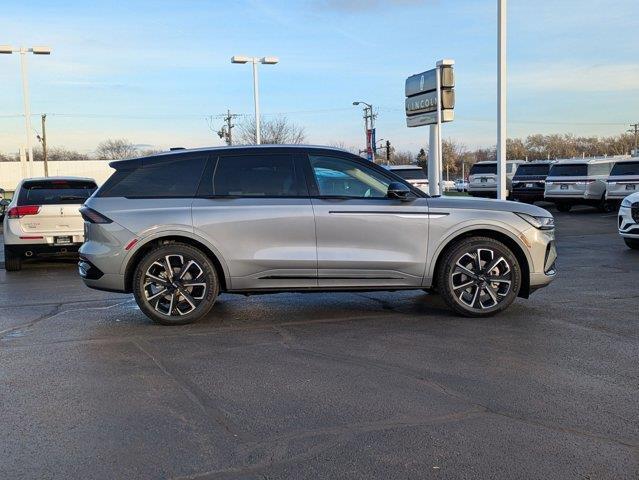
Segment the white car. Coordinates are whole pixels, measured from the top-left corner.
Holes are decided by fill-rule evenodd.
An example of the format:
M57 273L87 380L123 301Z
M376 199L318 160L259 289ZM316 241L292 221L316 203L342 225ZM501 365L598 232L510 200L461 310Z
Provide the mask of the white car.
M3 224L4 234L5 270L16 271L21 269L23 260L40 256L69 254L77 251L84 240L84 223L79 211L80 206L93 194L97 187L94 179L73 177L24 178L18 185L12 200L7 207Z
M629 195L639 191L639 158L631 158L633 159L620 161L614 164L607 181L606 198L609 201L619 202L624 198Z
M481 161L476 163L471 167L468 178L468 192L471 196L476 197L497 198L497 161ZM525 160L508 160L506 163L506 186L509 198L512 190L512 180L519 165L524 164Z
M456 191L461 193L462 192L466 192L468 189L468 183L466 180L460 179L456 179L454 182L454 186Z
M428 178L423 168L417 165L388 165L386 168L410 183L410 184L423 191L428 193L429 187Z
M627 246L633 249L639 249L639 191L624 198L621 204L618 215L618 225L619 233L623 238Z

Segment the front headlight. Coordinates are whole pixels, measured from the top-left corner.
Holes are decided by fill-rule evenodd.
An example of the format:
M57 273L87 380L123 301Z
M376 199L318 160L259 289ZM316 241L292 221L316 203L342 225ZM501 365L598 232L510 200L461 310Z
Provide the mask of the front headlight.
M554 220L553 216L549 217L535 216L523 213L516 213L518 216L536 228L542 230L551 230L555 228Z
M627 197L625 198L624 198L621 204L622 207L630 208L632 205L632 201Z

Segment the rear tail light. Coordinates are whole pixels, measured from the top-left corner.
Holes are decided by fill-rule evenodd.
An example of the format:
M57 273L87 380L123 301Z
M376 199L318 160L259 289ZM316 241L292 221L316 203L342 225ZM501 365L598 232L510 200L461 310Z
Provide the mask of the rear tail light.
M80 207L80 213L83 219L87 222L97 224L105 224L112 223L112 220L96 211L90 208L86 207Z
M16 206L9 209L7 213L8 218L13 219L21 218L21 217L29 215L35 215L39 213L41 207L38 205L24 205L22 206Z

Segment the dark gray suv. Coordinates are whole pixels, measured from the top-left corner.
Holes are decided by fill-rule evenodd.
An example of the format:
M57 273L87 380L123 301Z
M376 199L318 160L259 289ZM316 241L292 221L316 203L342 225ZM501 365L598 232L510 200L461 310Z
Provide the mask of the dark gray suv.
M296 291L436 289L454 311L467 316L486 316L505 309L518 296L524 297L553 280L556 254L553 217L546 211L535 206L490 200L431 197L388 170L340 149L305 146L260 146L183 150L144 158L112 162L115 172L81 209L85 222L85 243L81 246L79 269L84 282L92 288L133 293L142 311L155 321L164 324L184 324L208 314L219 293L253 293Z

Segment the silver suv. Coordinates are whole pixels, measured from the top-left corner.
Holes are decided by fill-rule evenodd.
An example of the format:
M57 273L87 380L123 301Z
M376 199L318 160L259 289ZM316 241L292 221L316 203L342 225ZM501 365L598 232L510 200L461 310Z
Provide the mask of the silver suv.
M511 304L517 296L523 297L554 280L556 255L553 218L546 210L530 205L500 201L439 197L434 199L386 169L341 150L325 147L297 146L261 146L183 150L144 158L112 162L115 172L84 205L85 241L80 250L79 272L86 284L92 288L133 293L143 313L160 324L186 324L207 315L220 292L245 294L290 291L348 291L416 289L437 290L452 309L461 315L482 317L499 312Z

